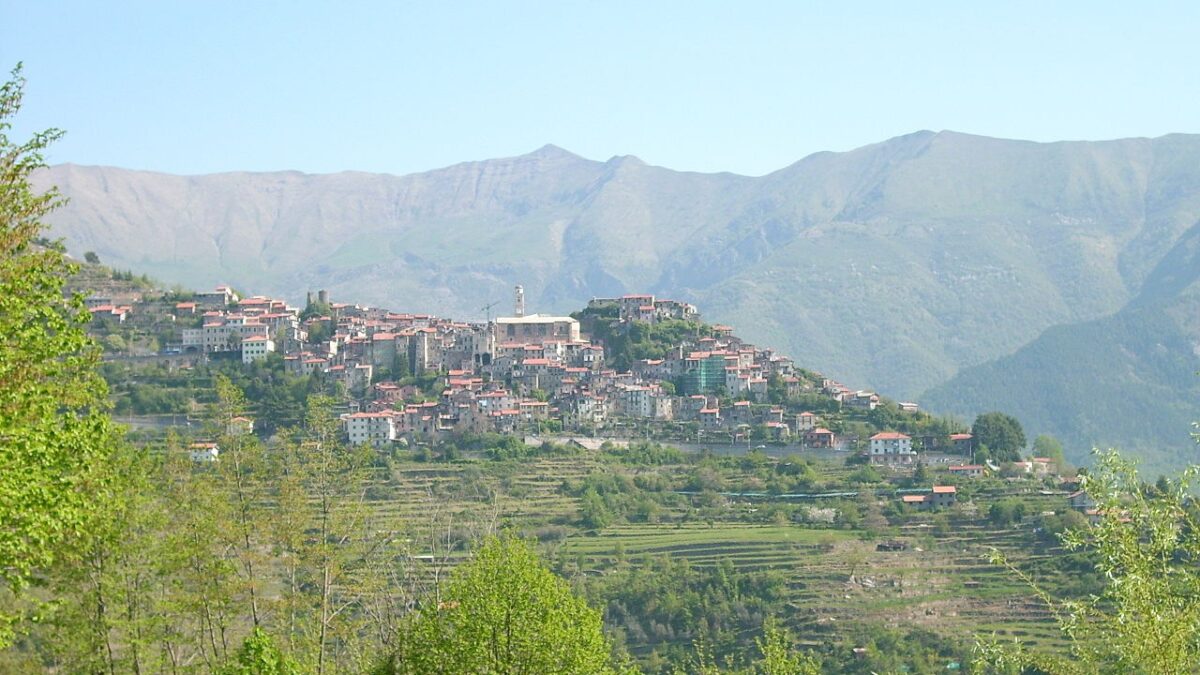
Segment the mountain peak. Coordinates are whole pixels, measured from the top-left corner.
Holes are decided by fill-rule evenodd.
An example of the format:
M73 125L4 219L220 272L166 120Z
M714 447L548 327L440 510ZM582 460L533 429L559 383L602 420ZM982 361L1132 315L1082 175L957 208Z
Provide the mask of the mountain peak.
M549 143L527 155L531 157L544 158L561 158L582 159L579 156L556 145Z
M632 155L615 155L605 162L608 164L619 167L628 166L645 166L645 162L636 156Z

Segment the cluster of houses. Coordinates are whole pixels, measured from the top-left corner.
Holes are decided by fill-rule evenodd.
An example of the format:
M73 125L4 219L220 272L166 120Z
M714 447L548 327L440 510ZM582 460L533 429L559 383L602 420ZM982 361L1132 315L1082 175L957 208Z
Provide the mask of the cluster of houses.
M347 395L341 419L350 444L376 446L466 434L538 434L548 426L568 432L598 432L629 424L672 425L676 432L689 430L699 438L749 439L753 429L758 438L784 440L812 449L845 450L849 442L824 426L820 415L770 403L768 384L785 389L788 397L817 393L847 409L873 410L881 401L875 392L855 390L815 373L798 371L791 359L743 341L724 325L686 339L662 358L635 360L621 373L607 364L604 346L583 335L580 321L570 316L525 314L523 292L518 286L513 315L475 323L333 302L323 290L308 300L322 311L305 313L281 300L261 296L243 297L224 285L159 310L179 326L179 341L164 351L186 355L223 355L251 364L278 353L288 371L301 375L319 373L342 384ZM868 438L864 449L872 465L910 468L924 459L921 454L935 446L952 454L971 458L975 440L970 433L953 434L947 439L881 431ZM690 304L643 295L593 299L588 308L616 317L615 331L640 323L700 319L697 309ZM96 321L124 322L140 304L128 298L90 297L87 305ZM921 510L953 506L957 496L954 486L933 485L932 489L900 496L904 504ZM1037 457L1015 463L1013 468L1036 478L1055 473L1054 461ZM949 474L970 479L1001 471L994 463L948 465ZM214 442L198 441L188 448L193 461L216 461L220 450ZM1083 492L1074 494L1071 504L1094 519L1095 506ZM254 422L241 417L230 422L229 433L251 433ZM915 411L915 403L900 408Z
M799 376L792 359L742 341L729 326L718 326L675 347L665 358L637 360L623 373L607 367L604 347L581 333L581 323L573 317L525 313L523 292L518 286L513 315L476 323L333 302L323 290L309 300L328 310L327 315L303 318L300 310L280 300L260 296L240 298L230 287L221 286L174 305L174 315L187 324L180 332L179 352L212 354L237 352L247 365L279 352L288 371L302 376L319 372L342 383L358 408L343 417L349 439L355 443L383 444L410 437L435 438L441 434L534 432L550 420L566 430L597 430L631 421L690 424L699 437L722 433L732 439L749 438L752 429L769 440L786 440L821 449L839 449L845 444L811 412L788 413L783 406L769 404L768 383L775 378L789 395L817 391L844 405L870 410L879 404L875 393L854 390L828 379L817 383ZM671 320L698 321L701 315L693 304L646 295L593 299L588 308L614 308L618 330L635 322L653 324ZM404 375L437 377L433 387L398 384ZM721 400L739 399L722 408Z
M93 321L101 321L106 320L120 324L125 322L126 318L132 314L133 308L131 304L114 304L112 298L105 296L93 296L86 299L85 303Z
M299 311L282 301L259 296L240 299L230 287L221 286L211 292L197 293L191 301L176 303L175 309L176 316L181 319L200 317L200 326L182 328L180 347L185 351L218 352L240 351L243 363L251 363L265 358L280 346L301 344L304 336L300 329Z
M413 385L401 386L389 379L375 382L366 393L364 410L344 416L351 442L380 444L407 437L434 438L442 434L536 432L551 421L563 429L594 431L624 423L691 423L698 434L723 433L737 438L757 426L774 439L800 438L816 447L835 447L836 439L812 413L789 416L783 407L768 405L767 379L777 375L791 386L800 386L791 360L742 342L726 326L681 345L665 358L636 361L623 373L607 366L604 347L581 333L580 322L573 317L526 314L520 289L513 315L484 323L461 323L424 316L363 314L372 310L333 305L336 349L344 365L384 367L399 353L413 374L439 373L436 397L423 396ZM639 294L612 299L594 299L589 307L616 306L618 326L700 318L694 305ZM721 399L731 395L744 399L722 409Z
M621 426L660 424L704 438L782 440L813 449L844 450L850 443L824 426L818 414L770 403L770 387L781 387L788 397L818 393L848 409L873 410L881 397L796 368L792 359L741 340L730 327L717 325L684 340L661 358L636 360L620 373L607 363L604 346L582 333L580 321L573 317L526 313L523 289L517 287L512 315L474 322L333 302L325 291L309 296L309 303L322 311L306 313L282 300L262 296L240 297L231 287L221 286L170 307L180 340L166 350L183 354L234 355L247 365L279 353L287 371L301 376L319 372L343 385L348 396L343 422L351 443L381 445L404 439L429 439L466 433L537 433L549 424L564 431L596 432ZM700 321L698 308L688 303L641 294L591 300L588 309L615 319L614 331L667 321ZM933 440L883 431L868 439L871 463L910 466ZM123 321L133 308L99 296L88 301L94 317ZM967 434L950 438L954 451L969 455L972 438ZM984 468L967 465L960 469L967 473Z

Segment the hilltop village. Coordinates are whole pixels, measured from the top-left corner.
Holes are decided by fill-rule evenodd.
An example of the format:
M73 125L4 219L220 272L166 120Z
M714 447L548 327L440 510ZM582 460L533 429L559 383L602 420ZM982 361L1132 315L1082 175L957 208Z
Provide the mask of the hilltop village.
M1060 455L1036 439L1032 458L1023 431L1005 428L1003 413L982 414L970 426L835 380L738 336L732 327L709 323L690 303L644 295L594 299L568 317L529 312L519 287L504 312L465 321L339 302L323 291L310 294L303 307L222 287L206 292L162 291L99 271L77 287L86 295L117 420L129 425L131 440L180 461L201 478L222 475L245 448L262 448L266 471L302 456L300 437L315 398L323 420L342 433L337 455L364 463L363 478L352 491L372 516L404 531L418 569L445 564L437 542L458 523L509 522L560 553L557 572L582 584L647 672L672 672L666 664L685 662L699 630L695 616L721 635L721 655L736 654L770 614L833 646L824 672L900 672L897 649L912 650L909 673L963 662L981 622L1003 631L1043 630L1052 621L1025 589L986 562L987 547L999 545L1026 570L1033 565L1072 598L1095 587L1078 556L1058 548L1056 533L1099 520L1103 514ZM720 578L736 579L734 599L712 598ZM657 614L672 598L687 598L687 612ZM224 407L221 388L245 393L242 404Z
M741 340L730 326L706 324L695 305L645 294L596 299L570 317L526 312L523 288L515 287L511 315L471 322L332 301L327 292L310 293L304 309L264 296L243 296L223 285L211 291L149 299L135 293L116 298L97 292L86 300L95 326L102 334L126 323L165 327L153 353L129 339L125 358L161 359L185 365L201 359L236 359L248 365L273 359L294 376L318 375L337 385L345 433L351 444L385 445L491 433L531 438L551 434L579 437L652 438L702 444L785 444L795 449L864 455L873 464L907 468L921 462L939 463L964 476L977 476L990 468L984 461L973 461L978 447L969 429L960 423L927 415L911 402L895 402L797 366L791 358ZM1029 458L1024 469L1041 474L1052 470L1049 459Z

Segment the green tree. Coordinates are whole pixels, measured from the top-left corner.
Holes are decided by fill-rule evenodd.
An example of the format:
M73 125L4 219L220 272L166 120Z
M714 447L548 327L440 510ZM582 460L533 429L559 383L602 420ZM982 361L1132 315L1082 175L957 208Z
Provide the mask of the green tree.
M1023 502L1018 500L1003 500L994 503L989 507L988 516L990 522L998 527L1009 527L1014 524L1019 523L1024 519L1025 511L1025 506Z
M407 350L397 348L393 355L390 371L391 379L398 380L411 376L411 369L409 365Z
M1108 581L1101 592L1085 599L1059 602L996 551L992 559L1023 577L1057 617L1064 637L1068 640L1069 653L1056 655L1026 650L1021 644L1005 647L984 639L978 644L985 661L998 670L1012 672L1073 673L1193 673L1200 660L1200 566L1200 522L1194 509L1192 491L1200 467L1189 468L1164 494L1145 489L1134 466L1114 451L1098 452L1095 470L1083 478L1082 487L1096 500L1101 517L1096 525L1066 529L1061 538L1067 550L1093 550L1098 572Z
M977 443L987 446L992 459L999 461L1014 461L1018 459L1026 444L1026 437L1019 421L1014 417L998 412L991 412L978 415L972 427L972 432Z
M924 462L918 462L911 477L911 481L914 486L923 486L929 484L932 479L932 477L928 468Z
M93 264L99 264L100 260L98 256L95 252L91 251L87 251L84 255L84 259L86 263Z
M588 488L581 498L580 505L580 522L585 528L600 530L612 523L613 515L601 495L593 488Z
M1058 439L1051 435L1045 434L1041 434L1034 439L1033 446L1034 456L1048 458L1054 461L1055 465L1058 470L1062 470L1066 463L1062 444Z
M329 317L332 313L332 306L328 303L323 303L318 300L310 299L301 313L300 318L304 320L316 317Z
M478 673L482 674L611 673L611 647L603 632L600 612L572 593L568 585L545 567L530 544L506 533L487 540L470 561L457 569L440 599L433 599L406 624L399 638L399 647L377 673Z
M775 619L769 618L763 623L763 636L755 641L762 655L754 665L753 672L760 675L817 675L820 671L819 666L812 657L794 650L792 645L793 639L789 631L779 625Z
M111 333L104 337L104 346L111 352L119 353L124 352L127 348L126 342L119 333Z
M41 618L47 632L32 642L65 672L153 672L167 669L160 659L161 653L150 646L165 639L177 626L163 616L165 608L158 587L166 567L161 533L171 519L170 506L161 502L151 483L160 473L158 458L124 445L109 460L122 479L112 482L104 501L105 518L81 534L79 558L57 566L43 581L54 595L53 609Z
M305 429L298 439L285 445L281 452L282 471L296 477L280 484L280 494L298 514L288 514L277 526L280 530L280 544L288 557L297 559L286 573L289 578L282 602L289 615L291 653L320 673L343 669L356 652L362 652L366 622L372 618L360 611L371 593L360 583L388 565L395 533L374 521L368 500L371 449L365 447L345 447L339 422L332 412L333 399L317 395L310 398ZM394 632L391 626L375 626L377 635Z
M261 624L260 602L263 570L269 563L264 558L263 524L267 521L269 504L264 500L266 464L262 447L257 438L240 432L236 421L247 413L248 405L244 393L223 374L214 375L216 401L208 407L210 435L218 439L220 457L216 465L217 488L227 497L224 508L213 514L223 519L219 530L224 539L222 549L239 571L254 627Z
M328 340L332 335L332 321L328 319L314 321L308 324L308 343L315 344Z
M238 616L238 610L246 605L238 601L238 592L245 587L223 544L231 537L225 526L232 520L230 501L211 471L192 462L185 448L178 447L173 438L167 440L163 469L157 481L162 493L162 502L170 511L170 524L157 535L162 538L161 561L169 581L163 590L167 592L171 627L179 634L167 638L174 646L171 651L181 662L202 661L208 670L213 670L229 658L236 625L248 623L249 616Z
M230 663L220 669L219 675L298 675L303 672L297 664L280 650L271 637L259 627L255 627L246 639Z
M64 298L64 284L75 268L58 249L36 245L44 227L41 219L63 203L56 190L37 195L30 184L29 175L44 165L42 151L63 134L57 130L42 131L21 144L8 138L14 116L20 110L25 82L18 64L9 81L0 86L0 337L0 475L0 582L19 595L39 571L76 552L80 534L93 527L103 508L98 500L111 476L106 467L118 440L108 416L107 389L97 372L98 352L84 332L89 318L81 297ZM17 617L14 609L0 609L0 647L12 639L11 624Z

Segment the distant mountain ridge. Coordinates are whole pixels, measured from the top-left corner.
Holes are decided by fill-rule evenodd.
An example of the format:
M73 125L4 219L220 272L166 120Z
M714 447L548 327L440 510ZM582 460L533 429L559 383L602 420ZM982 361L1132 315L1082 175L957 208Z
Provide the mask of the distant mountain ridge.
M298 299L306 289L327 288L338 298L465 317L482 316L483 304L507 301L513 284L523 283L531 310L566 311L594 297L644 291L698 303L710 319L733 324L749 339L774 346L851 384L913 397L949 381L960 371L1015 352L1053 326L1098 320L1119 312L1157 278L1151 275L1200 219L1200 135L1044 144L926 130L843 153L820 152L763 177L677 172L625 156L599 163L550 145L524 156L467 163L407 176L371 174L231 173L187 177L100 167L55 166L39 176L43 184L57 183L72 202L52 217L54 230L76 254L93 249L106 263L198 287L224 282Z

